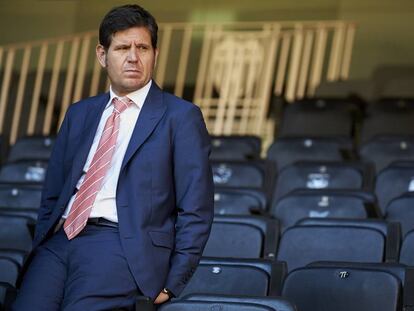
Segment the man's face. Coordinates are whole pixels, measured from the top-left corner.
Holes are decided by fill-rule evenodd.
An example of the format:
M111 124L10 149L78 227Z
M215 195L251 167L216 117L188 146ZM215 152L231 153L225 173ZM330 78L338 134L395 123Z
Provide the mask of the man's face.
M151 36L149 31L143 27L134 27L125 30L116 32L112 37L111 43L107 51L100 45L97 46L96 51L98 59L102 67L106 68L111 84L113 90L117 95L122 96L141 88L147 84L151 79L158 54L158 50L153 48L151 41Z

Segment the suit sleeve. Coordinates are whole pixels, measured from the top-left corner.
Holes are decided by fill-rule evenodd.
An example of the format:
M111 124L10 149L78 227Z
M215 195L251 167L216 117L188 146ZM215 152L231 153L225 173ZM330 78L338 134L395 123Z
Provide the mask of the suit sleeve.
M69 129L69 109L59 130L49 161L45 181L43 187L40 207L38 212L38 216L34 240L39 239L41 234L45 234L45 226L48 221L51 214L56 205L58 199L63 187L65 179L63 166L67 137Z
M178 124L174 137L173 146L174 179L175 183L177 213L176 226L175 247L170 264L170 271L165 285L176 297L180 294L196 269L210 232L214 211L214 201L212 172L209 160L210 148L210 139L200 109L194 105L187 113L183 114L180 124Z

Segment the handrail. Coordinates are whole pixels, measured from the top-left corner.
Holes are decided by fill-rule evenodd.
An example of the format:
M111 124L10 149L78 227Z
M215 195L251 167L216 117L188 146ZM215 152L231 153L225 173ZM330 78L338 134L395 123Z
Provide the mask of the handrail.
M313 96L316 88L323 81L334 81L348 78L356 27L356 22L327 20L311 21L282 21L197 23L159 23L160 37L159 43L160 53L154 79L163 87L200 105L210 131L215 134L255 134L272 139L274 120L268 117L270 96L283 97L290 102L300 98ZM67 108L72 102L107 90L109 83L95 56L94 47L98 34L96 30L58 37L0 46L0 132L12 145L20 135L54 134L62 121ZM222 58L216 53L222 53Z

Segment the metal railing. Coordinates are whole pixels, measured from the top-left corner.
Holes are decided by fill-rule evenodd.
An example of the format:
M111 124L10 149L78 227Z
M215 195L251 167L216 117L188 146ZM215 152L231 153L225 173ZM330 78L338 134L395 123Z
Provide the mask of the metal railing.
M201 107L209 130L213 134L254 134L272 140L274 119L267 117L272 96L283 97L290 102L300 98L313 96L316 88L323 80L333 81L348 78L356 26L354 22L334 21L322 21L298 22L256 22L234 23L178 23L160 24L159 56L154 80L161 86L179 96L193 101ZM71 103L107 90L109 85L105 74L96 60L94 47L97 42L97 32L87 32L59 38L0 46L0 131L12 145L19 136L39 134L49 135L55 133L63 119L66 110Z

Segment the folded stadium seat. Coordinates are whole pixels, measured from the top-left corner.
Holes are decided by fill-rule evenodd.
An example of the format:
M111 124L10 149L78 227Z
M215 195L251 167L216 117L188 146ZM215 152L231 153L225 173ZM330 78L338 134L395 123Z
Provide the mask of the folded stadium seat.
M202 256L233 258L265 258L274 259L276 254L279 230L278 220L260 216L251 216L243 215L239 216L217 215L214 218L211 232Z
M253 161L212 161L213 178L215 186L221 187L244 188L248 188L259 189L268 195L270 194L273 189L274 178L275 174L275 167L272 161L261 160L257 160Z
M276 187L274 193L273 202L277 201L292 191L300 189L314 189L359 190L368 191L372 190L373 182L373 177L372 168L369 164L357 162L327 162L305 161L299 161L285 168L279 172L276 183Z
M245 189L247 188L240 189L224 187L215 187L214 194L214 213L221 215L240 215L261 214L265 213L267 206L267 202L266 195L262 191L254 189Z
M168 302L161 306L158 310L163 311L209 311L213 310L228 311L274 311L275 309L262 305L247 303L225 302L220 302L194 301L182 301L174 301Z
M20 215L27 216L31 218L36 221L41 198L41 189L28 186L10 185L0 185L0 214Z
M280 138L273 142L267 152L267 159L274 161L276 163L278 171L291 164L298 161L341 161L352 157L352 143L350 139L321 138L299 137L288 137L284 138Z
M281 311L295 311L296 309L290 302L285 299L281 297L271 297L249 296L220 295L202 294L191 294L182 298L182 301L203 301L207 302L224 303L239 303L266 306L272 310Z
M0 170L0 184L17 184L36 185L41 187L44 181L46 173L47 166L47 162L39 161L26 161L28 162L8 163L3 165Z
M315 261L339 261L362 262L397 262L398 258L400 242L400 227L398 223L388 223L382 220L368 219L364 220L307 218L302 220L296 225L287 229L282 235L277 254L277 260L287 262L289 271L306 265Z
M342 218L363 219L369 217L374 217L379 216L374 204L375 198L371 193L363 193L359 191L351 191L329 190L298 190L283 197L278 201L274 203L270 210L270 214L279 220L282 232L287 228L295 225L295 223L304 218Z
M240 295L259 296L275 296L280 295L281 289L282 281L286 273L286 264L282 262L277 262L273 260L261 259L245 259L223 258L211 258L203 257L194 274L180 296L180 298L190 294L198 293L209 294Z
M404 193L404 194L394 199L388 204L386 208L385 219L389 221L398 222L401 224L402 236L405 236L409 231L414 230L414 193Z
M405 193L414 191L414 161L410 162L406 161L407 162L395 162L386 168L381 171L378 175L376 179L375 186L375 193L377 197L378 201L378 205L384 215L385 214L386 208L389 203L394 199L400 196Z
M9 310L13 301L15 300L16 295L16 291L15 287L14 287L9 284L5 282L0 282L0 310Z
M355 122L359 113L359 109L358 104L348 100L333 98L313 98L299 101L286 105L281 120L281 125L279 129L279 137L301 137L305 136L318 137L352 137L354 130Z
M414 266L414 230L410 230L404 237L401 249L399 262L410 266Z
M48 136L29 136L27 137L19 138L13 146L12 145L6 162L26 161L35 160L48 161L54 144L55 138Z
M9 284L12 286L16 286L17 279L19 274L19 271L20 267L18 263L11 259L6 257L0 257L0 282L4 282Z
M396 311L401 310L401 283L398 278L391 273L379 270L352 268L320 267L306 267L293 270L289 273L284 282L282 296L293 302L297 306L299 311L323 311L327 310L344 311Z
M414 135L414 126L412 121L414 117L414 100L399 98L383 98L376 102L371 103L367 108L365 120L364 119L361 131L361 142L365 143L373 139L377 136L388 135L403 135L410 136Z
M397 161L414 161L414 137L402 136L378 136L360 146L359 153L361 160L373 163L375 168L376 174L380 173L384 169L388 166Z
M261 147L261 141L260 137L251 135L232 135L226 136L211 136L212 149L210 157L213 160L249 160L260 159Z
M329 267L345 269L349 268L365 270L370 270L387 272L395 276L399 280L402 285L402 299L402 310L412 310L414 307L414 267L409 267L403 264L393 263L362 263L340 262L315 262L308 265L307 267Z

